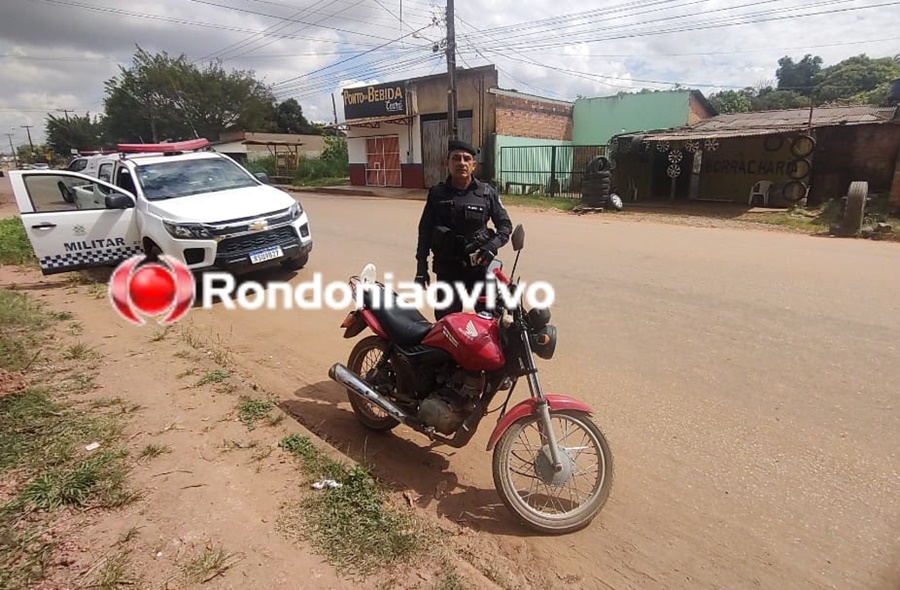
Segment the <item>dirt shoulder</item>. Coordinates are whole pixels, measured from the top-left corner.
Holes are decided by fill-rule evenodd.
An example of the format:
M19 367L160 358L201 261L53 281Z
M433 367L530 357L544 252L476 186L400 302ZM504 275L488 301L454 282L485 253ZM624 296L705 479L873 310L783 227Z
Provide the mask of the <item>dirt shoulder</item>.
M431 525L428 518L401 500L277 408L278 392L266 392L234 368L226 341L212 342L188 330L130 326L111 315L103 282L41 276L38 271L0 266L0 315L4 323L3 350L15 350L0 373L1 468L0 505L4 506L0 530L7 547L0 552L3 588L287 588L497 588L447 543L454 533ZM344 485L336 489L313 490L311 484L329 477Z

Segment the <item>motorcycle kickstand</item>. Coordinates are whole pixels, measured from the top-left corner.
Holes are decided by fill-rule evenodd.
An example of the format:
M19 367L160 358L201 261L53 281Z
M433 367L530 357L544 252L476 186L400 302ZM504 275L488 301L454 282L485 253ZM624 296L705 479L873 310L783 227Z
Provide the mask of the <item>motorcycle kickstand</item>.
M552 427L549 409L549 404L546 399L541 399L535 403L539 415L541 424L544 430L544 434L547 439L552 465L555 472L559 472L563 469L560 459L560 453L555 433Z

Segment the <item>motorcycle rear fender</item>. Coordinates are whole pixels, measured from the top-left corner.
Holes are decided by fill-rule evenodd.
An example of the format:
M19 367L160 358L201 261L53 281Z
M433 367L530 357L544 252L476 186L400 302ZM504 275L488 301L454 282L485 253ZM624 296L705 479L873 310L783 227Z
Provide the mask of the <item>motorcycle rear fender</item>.
M379 336L387 340L388 338L376 317L370 310L362 309L350 311L341 324L340 327L345 329L344 338L352 338L359 334L367 327L371 329Z
M377 335L386 340L391 340L381 326L380 323L372 312L366 309L362 309L358 311L362 317L366 325L376 333Z
M517 404L512 408L497 422L486 446L486 451L491 451L505 431L516 421L535 412L534 406L537 401L537 398L530 397ZM565 395L555 394L544 394L551 411L566 410L574 410L592 414L594 410L584 402Z
M356 336L366 328L367 324L365 319L358 310L350 311L340 326L345 329L343 337L348 339Z

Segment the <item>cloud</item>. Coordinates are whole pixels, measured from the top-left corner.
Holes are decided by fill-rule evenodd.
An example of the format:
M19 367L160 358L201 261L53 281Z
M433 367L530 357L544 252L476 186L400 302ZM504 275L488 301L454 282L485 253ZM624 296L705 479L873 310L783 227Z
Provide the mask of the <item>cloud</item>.
M259 79L273 86L279 99L296 97L310 120L333 121L332 95L341 120L340 92L343 87L437 73L446 70L442 49L431 51L445 32L431 20L442 15L445 6L423 0L264 0L162 0L119 3L108 0L28 0L4 6L0 20L0 134L14 133L14 143L28 143L23 125L32 125L32 139L43 142L46 114L63 114L56 109L101 113L104 82L130 63L137 44L151 52L162 51L195 59L222 58L226 67L254 71ZM808 52L822 57L826 66L862 52L877 58L900 52L890 32L900 29L900 10L888 6L853 11L874 1L854 0L640 0L587 9L550 0L495 0L488 11L483 4L456 3L459 66L497 65L503 87L565 100L628 91L671 88L673 83L692 84L708 94L725 88L739 88L774 79L778 58L786 54L798 59ZM802 18L798 14L827 11L842 11Z

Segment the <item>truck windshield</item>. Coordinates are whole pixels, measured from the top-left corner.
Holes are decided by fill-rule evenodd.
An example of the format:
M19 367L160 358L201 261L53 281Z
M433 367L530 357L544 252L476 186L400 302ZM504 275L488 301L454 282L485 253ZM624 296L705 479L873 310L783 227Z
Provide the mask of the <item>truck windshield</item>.
M231 161L220 158L207 158L145 164L136 167L136 174L147 200L159 200L247 187L258 186L259 182Z

